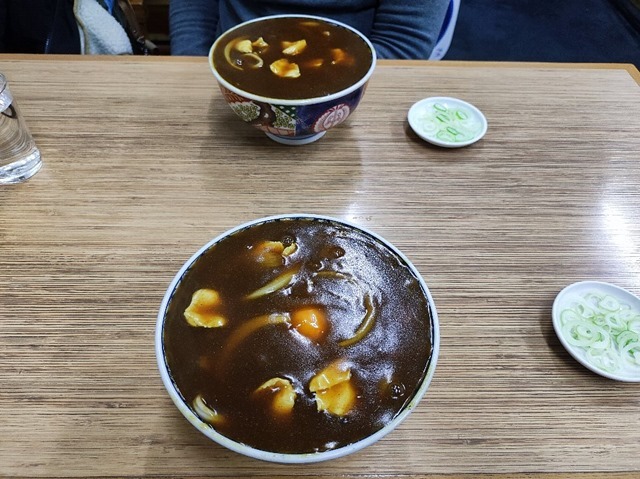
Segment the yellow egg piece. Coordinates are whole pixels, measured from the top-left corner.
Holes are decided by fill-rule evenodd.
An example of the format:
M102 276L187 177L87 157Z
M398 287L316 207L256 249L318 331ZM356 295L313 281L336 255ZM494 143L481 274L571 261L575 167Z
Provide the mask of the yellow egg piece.
M323 339L326 335L329 329L329 323L323 310L316 307L308 307L294 311L291 315L291 324L295 330L307 338L317 342Z
M191 326L209 328L220 327L226 325L226 319L216 311L216 307L220 305L221 301L219 293L212 289L198 289L192 296L191 303L184 312L184 317Z
M297 395L292 384L288 379L276 377L267 381L257 388L255 392L261 394L268 394L272 396L271 401L271 409L274 414L279 415L289 414L293 409Z
M332 363L313 377L309 385L309 390L315 394L315 398L318 411L324 411L330 414L338 416L344 416L349 413L356 403L357 395L356 389L351 380L351 371L345 362L339 360Z
M314 392L324 390L343 382L349 381L351 377L351 371L347 364L341 360L337 360L332 363L314 376L311 380L309 386L309 391Z
M354 387L350 381L342 382L330 388L315 392L315 395L318 411L325 411L333 415L340 416L344 416L348 414L355 404L357 395Z

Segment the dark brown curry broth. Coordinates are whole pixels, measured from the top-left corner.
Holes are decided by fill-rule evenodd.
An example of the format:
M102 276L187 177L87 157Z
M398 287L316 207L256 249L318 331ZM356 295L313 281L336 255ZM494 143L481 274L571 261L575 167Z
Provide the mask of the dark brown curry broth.
M356 83L365 76L371 65L372 59L371 49L366 42L353 32L343 27L322 21L318 27L308 27L303 24L316 19L297 17L281 17L250 23L224 35L219 41L213 54L213 62L220 75L231 84L247 92L274 99L296 99L321 97L338 92ZM229 65L224 56L224 49L228 42L238 38L247 38L255 42L260 36L270 45L260 54L265 64L260 68L239 70ZM299 65L302 74L297 78L281 78L270 71L269 64L282 58L286 58ZM300 55L290 56L282 54L281 41L295 41L306 39L307 48ZM354 58L354 64L332 64L330 51L334 48L341 48ZM324 58L324 64L320 67L309 67L304 65L318 58ZM330 36L323 35L323 31L330 31Z
M198 393L226 419L226 424L215 428L223 435L262 450L287 453L305 453L341 447L355 442L377 431L392 419L411 398L424 375L432 350L431 312L420 284L399 257L368 235L344 225L323 220L287 219L267 222L238 232L210 248L187 272L169 303L163 332L165 355L170 373L178 390L190 405ZM292 311L302 305L318 305L324 307L331 325L330 334L318 345L282 324L263 327L243 341L222 369L218 360L228 335L244 321L268 313ZM337 358L347 359L359 395L354 409L343 419L318 412L313 395L308 390L309 381L315 374ZM213 288L220 292L225 304L222 310L229 322L224 328L206 329L189 326L183 315L193 292L201 288ZM285 419L273 417L251 392L273 376L290 379L298 394L293 413ZM299 247L286 266L266 270L254 261L249 247L265 240L280 240L293 237ZM292 265L302 265L292 287L257 300L249 301L240 299ZM377 310L375 327L363 340L350 347L340 347L337 342L353 335L365 313L360 288L373 296ZM355 276L360 287L344 280L317 277L317 271L338 271ZM396 399L390 384L404 386L405 394Z

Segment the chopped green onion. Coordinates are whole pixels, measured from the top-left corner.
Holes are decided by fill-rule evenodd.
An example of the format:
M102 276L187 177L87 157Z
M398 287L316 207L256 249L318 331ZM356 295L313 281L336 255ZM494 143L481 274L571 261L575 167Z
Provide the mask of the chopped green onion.
M634 310L628 305L609 295L596 292L591 292L581 297L574 297L570 307L560 311L560 321L562 334L568 343L584 350L587 361L602 370L613 373L629 367L640 370L640 312Z
M570 344L589 349L606 349L610 346L611 342L609 333L603 328L595 324L582 321L570 321L565 324L562 330L565 337Z
M449 119L446 115L442 114L437 114L435 118L439 120L439 121L443 123L447 123L449 120Z
M595 350L591 349L587 351L586 357L589 361L596 366L608 372L615 372L620 369L620 358L614 353L610 350Z
M619 310L620 308L620 304L616 299L608 295L606 296L600 300L599 305L602 309L606 309L606 310L614 312Z

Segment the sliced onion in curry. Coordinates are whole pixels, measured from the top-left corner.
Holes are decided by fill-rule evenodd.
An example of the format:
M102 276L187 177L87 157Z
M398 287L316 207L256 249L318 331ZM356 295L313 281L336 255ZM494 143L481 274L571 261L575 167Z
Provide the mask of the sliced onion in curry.
M218 425L224 422L224 417L213 408L207 404L201 394L198 394L194 399L192 405L194 410L200 419L212 425Z
M348 347L353 345L362 340L372 329L375 323L375 316L376 310L370 295L366 294L364 298L364 302L366 311L364 318L352 337L341 341L338 344L343 347Z
M300 267L298 266L284 272L271 281L255 291L246 296L246 299L255 299L275 292L285 288L291 284Z

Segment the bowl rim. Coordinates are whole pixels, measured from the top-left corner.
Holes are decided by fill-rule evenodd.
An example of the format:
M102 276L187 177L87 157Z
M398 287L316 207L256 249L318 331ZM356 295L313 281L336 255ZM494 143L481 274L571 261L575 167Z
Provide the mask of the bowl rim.
M440 348L440 332L438 314L430 291L422 276L414 265L400 250L387 240L367 228L348 221L330 216L300 213L267 216L248 221L227 230L206 243L183 264L170 283L164 295L158 312L155 333L155 351L157 364L162 381L173 402L186 419L208 438L234 452L263 461L286 464L299 464L319 462L342 457L356 452L376 442L397 427L417 406L425 394L434 376ZM320 452L302 453L281 453L262 450L233 440L216 431L213 427L199 418L183 400L169 373L164 353L163 331L167 307L184 275L198 258L210 248L224 238L244 229L264 222L287 219L307 219L335 222L353 228L371 236L398 255L417 279L426 297L431 313L432 352L427 362L427 369L412 398L396 416L383 427L372 434L357 441L339 448Z
M210 48L208 56L208 61L210 69L218 82L225 88L245 98L265 103L274 104L285 106L304 106L328 102L345 96L357 90L366 84L375 70L377 59L377 55L374 47L370 40L360 31L342 22L326 17L313 15L297 14L279 14L260 17L243 22L223 32L214 42ZM371 53L371 64L369 69L359 81L352 85L344 89L329 95L300 99L290 99L272 98L254 94L233 85L223 78L214 66L213 57L213 53L216 47L222 38L228 34L248 24L273 19L276 18L308 18L322 21L345 28L353 32L367 44Z

